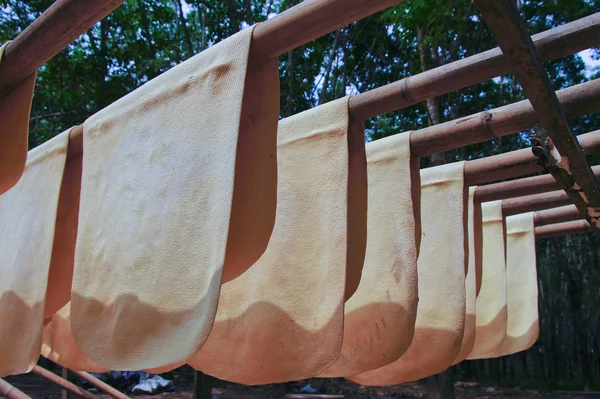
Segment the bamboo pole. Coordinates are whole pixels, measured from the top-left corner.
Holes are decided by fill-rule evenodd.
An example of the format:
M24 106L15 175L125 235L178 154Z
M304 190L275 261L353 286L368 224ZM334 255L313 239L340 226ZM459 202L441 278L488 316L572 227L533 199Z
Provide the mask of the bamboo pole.
M346 25L401 2L403 0L305 0L297 5L258 25L253 32L252 49L252 54L257 63L264 60L276 57Z
M544 210L540 210L535 212L534 217L534 222L535 226L541 226L565 222L578 220L583 218L583 216L574 205L568 205L560 207Z
M15 38L5 49L3 61L0 65L0 95L5 93L25 79L66 47L79 36L109 14L125 0L57 0L45 12Z
M65 48L78 37L119 6L125 0L57 0L49 8L6 47L0 70L0 96L17 85ZM253 32L252 50L255 63L275 57L346 25L400 2L401 0L307 0L258 25Z
M509 73L510 69L499 47L490 50L427 71L369 91L350 98L349 103L350 112L355 119L361 120L408 107L433 97L457 90ZM592 15L563 25L538 34L532 37L543 60L547 61L564 57L600 44L600 12Z
M0 394L8 399L31 399L30 397L15 387L4 380L4 379L0 378Z
M586 220L579 220L577 221L565 222L543 226L535 227L535 232L536 238L544 238L558 236L562 236L571 234L575 234L588 233L594 231Z
M486 141L532 128L539 120L529 101L525 100L494 109L411 132L411 153L416 157L423 157L468 145ZM600 78L573 86L558 91L557 95L568 117L578 117L593 113L600 112ZM82 136L83 130L80 126L71 130L70 137L72 143L70 147L68 157L75 157L82 154Z
M547 193L531 195L502 200L502 210L504 216L509 216L521 213L532 212L540 210L564 206L568 205L572 203L568 195L562 190L558 190Z
M592 171L586 157L583 155L581 147L571 129L537 51L513 0L474 0L486 22L493 32L500 47L505 55L513 73L519 82L541 121L549 140L547 144L541 139L539 149L546 152L546 157L539 159L548 159L545 166L565 191L583 215L592 222L590 207L600 209L600 183Z
M556 190L560 190L560 186L550 174L537 176L486 185L478 186L475 193L475 200L481 202L485 202L503 199L506 199L543 193ZM593 172L600 177L600 165L591 167Z
M487 141L511 134L530 129L538 123L539 119L529 101L525 100L511 104L418 130L411 132L411 154L416 157L423 157L472 144ZM568 117L572 118L582 116L600 111L600 78L557 91L557 95Z
M468 185L475 185L496 180L501 180L527 174L538 172L543 170L542 166L538 164L538 160L530 148L522 149L488 157L467 161L465 163L465 179ZM592 156L600 154L600 130L599 130L577 136L586 156ZM555 189L559 189L558 184Z
M104 392L113 398L118 399L130 399L129 397L116 389L95 377L90 374L86 372L80 371L75 371L71 370L71 372L90 384L96 388Z
M42 377L50 381L76 395L82 398L87 399L96 399L97 396L81 388L70 382L47 370L37 365L32 369L32 373L33 373Z
M4 61L0 67L0 94L24 80L79 36L120 5L124 0L58 0L6 47ZM353 0L305 0L305 1L258 25L253 32L252 52L258 61L278 56L340 27L400 2L400 0L381 0L375 1ZM350 99L350 111L354 117L363 119L412 105L429 97L466 87L509 72L501 50L497 48L397 82ZM600 44L600 14L595 14L535 35L533 39L544 60L557 59Z

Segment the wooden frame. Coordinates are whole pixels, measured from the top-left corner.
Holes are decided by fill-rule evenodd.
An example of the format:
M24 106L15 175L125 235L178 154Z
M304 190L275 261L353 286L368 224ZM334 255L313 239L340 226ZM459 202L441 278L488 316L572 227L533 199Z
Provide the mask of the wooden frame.
M504 216L509 216L521 213L531 212L541 210L559 207L568 205L572 203L568 195L563 189L546 193L524 196L515 198L505 199L502 202L502 210Z
M481 202L512 198L537 194L541 194L549 191L560 190L560 186L550 174L537 176L479 186L478 186L475 193L475 199ZM592 171L598 176L600 176L600 165L592 167Z
M600 184L590 167L578 141L569 126L565 115L538 53L514 2L510 0L474 0L487 24L493 32L512 70L536 112L549 138L549 142L544 145L549 163L545 166L569 196L591 225L600 228L600 219L590 216L589 209L594 208L600 209Z
M411 106L430 98L463 88L509 73L510 69L499 47L456 61L369 91L350 98L349 102L350 112L355 119L362 120ZM561 58L588 48L597 46L600 33L600 12L540 33L532 37L536 46L544 61Z
M414 157L423 157L456 148L489 140L532 128L539 121L530 103L526 100L476 114L411 132L411 152ZM577 117L600 111L600 78L558 91L557 94L569 117ZM79 125L71 130L68 158L72 158L81 155L83 150L83 127Z
M34 73L49 60L65 48L79 36L109 14L125 0L57 0L46 11L12 41L5 49L3 61L0 65L0 95L2 95Z
M496 180L500 180L543 171L543 167L538 162L538 158L532 153L531 149L521 149L518 150L482 158L471 160L465 162L465 180L467 185L475 185ZM600 130L576 136L578 140L585 151L586 155L591 156L600 154ZM560 188L557 184L555 190ZM488 186L480 186L483 188Z
M565 206L559 207L546 210L540 210L535 212L534 217L534 222L535 226L541 226L577 220L583 218L583 216L574 205L567 205Z
M476 143L483 142L533 128L539 122L539 118L528 100L525 100L489 110L411 132L411 153L417 157L423 157ZM556 93L567 115L572 118L600 111L600 79L591 81L576 85L557 91Z
M4 60L0 68L0 95L8 91L33 73L87 30L122 4L124 0L58 0L5 48ZM307 0L258 25L253 33L252 49L256 63L280 55L350 23L382 10L397 3L402 0Z
M586 220L579 220L577 221L565 222L543 226L535 227L535 232L536 238L545 238L557 236L562 236L571 234L575 234L588 233L594 231Z

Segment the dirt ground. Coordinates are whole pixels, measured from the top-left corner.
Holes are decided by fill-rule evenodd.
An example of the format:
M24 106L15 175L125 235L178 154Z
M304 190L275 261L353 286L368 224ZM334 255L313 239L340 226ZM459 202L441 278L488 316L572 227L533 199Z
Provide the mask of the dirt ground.
M416 383L411 383L387 387L364 387L343 379L312 379L285 384L277 384L252 387L216 381L213 388L213 399L243 399L284 398L286 394L294 394L308 384L317 389L319 394L343 395L344 399L371 399L426 398L422 386ZM600 393L567 393L547 395L539 395L536 391L526 390L519 388L500 388L471 383L457 382L455 386L456 399L477 399L500 398L523 399L544 398L585 399L600 398ZM46 399L60 399L60 389L51 383L35 375L30 375L7 377L6 380L33 398ZM153 396L138 395L133 397L140 399L159 398L172 399L192 399L192 387L189 379L176 379L177 391ZM110 397L103 395L98 395L104 399Z

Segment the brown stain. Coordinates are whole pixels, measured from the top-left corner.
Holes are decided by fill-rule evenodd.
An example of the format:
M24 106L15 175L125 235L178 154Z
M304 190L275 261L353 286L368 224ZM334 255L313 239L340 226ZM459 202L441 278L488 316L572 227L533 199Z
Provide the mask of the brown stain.
M140 301L136 296L129 294L120 295L114 302L108 304L73 293L71 308L71 326L75 340L85 356L97 363L114 370L136 370L161 367L184 360L200 350L206 339L198 331L206 331L206 324L212 325L214 314L211 309L218 298L202 298L194 308L175 312L168 312ZM207 285L211 287L221 283L220 273L215 273ZM174 349L183 354L180 359L174 358L173 353ZM215 291L209 288L208 292Z
M395 361L401 357L409 347L413 339L416 315L415 311L409 311L403 306L387 302L377 302L356 309L346 314L344 320L344 343L339 357L333 365L322 373L321 376L328 377L335 377L351 375L364 372L382 367Z
M40 353L43 323L43 302L37 302L31 307L13 291L6 291L0 298L0 331L0 377L11 375L26 373L35 365Z
M283 382L314 377L335 361L339 354L342 342L343 328L343 302L338 310L325 326L317 331L311 331L298 324L287 312L272 303L259 302L252 305L238 317L222 321L216 321L212 332L202 350L187 362L191 366L205 373L227 381L249 385L254 385Z
M223 87L229 78L230 80L231 72L235 67L230 63L221 63L223 64L216 65L210 68L206 73L202 75L202 80L203 84L207 85L211 88L210 92L211 96L216 97L221 96L221 91L223 91Z
M357 375L346 377L352 381L367 386L377 386L392 385L414 381L439 373L449 368L460 351L462 339L462 335L450 330L425 328L416 328L414 338L408 351L396 361L386 366Z

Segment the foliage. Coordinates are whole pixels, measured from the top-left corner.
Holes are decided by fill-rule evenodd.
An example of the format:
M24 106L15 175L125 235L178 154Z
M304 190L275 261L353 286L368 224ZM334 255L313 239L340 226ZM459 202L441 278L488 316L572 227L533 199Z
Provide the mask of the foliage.
M300 0L127 0L122 6L79 38L39 70L30 124L30 148L38 145L67 128L81 123L89 116L185 59L248 26L264 20L296 4ZM343 96L367 91L434 67L458 60L494 47L496 42L471 0L408 0L383 12L351 24L280 57L281 97L281 117L288 116ZM544 356L546 376L559 379L582 380L581 359L587 354L596 379L600 378L599 346L594 334L600 322L594 303L598 303L598 238L591 237L545 240L539 244L542 337L536 348ZM524 99L521 89L512 76L508 75L440 96L437 100L443 122ZM531 33L537 33L590 14L600 9L600 0L524 0L517 2ZM425 127L434 122L425 103L366 120L367 141L401 132ZM16 36L51 4L53 0L0 0L0 41L4 42ZM452 151L444 155L446 161L478 158L527 146L526 134L513 136ZM545 64L556 89L587 81L585 65L578 54ZM459 367L460 372L471 377L483 378L510 363L513 370L532 371L534 355L530 351L504 360L468 363ZM600 117L588 116L571 121L574 131L579 134L600 128ZM581 289L580 312L573 314L572 297L577 289ZM575 334L578 327L586 333L582 336ZM596 48L595 56L600 59L600 52Z

